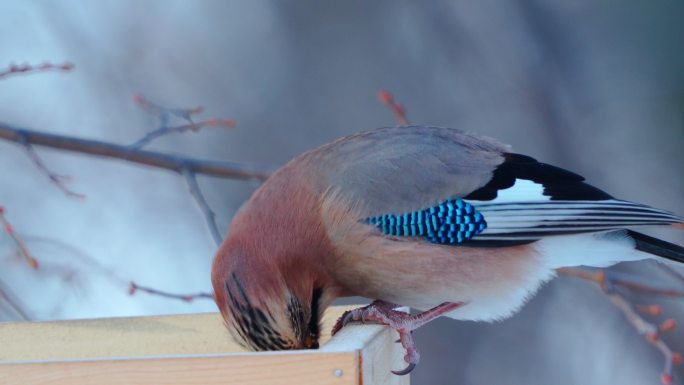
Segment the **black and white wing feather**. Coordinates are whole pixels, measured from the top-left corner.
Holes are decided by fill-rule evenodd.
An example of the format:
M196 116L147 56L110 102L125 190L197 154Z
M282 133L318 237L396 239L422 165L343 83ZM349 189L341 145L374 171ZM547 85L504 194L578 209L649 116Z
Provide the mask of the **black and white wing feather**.
M644 205L616 199L603 191L584 182L584 178L576 174L560 168L539 162L530 157L518 154L506 153L504 162L496 168L491 179L486 185L464 197L486 220L488 227L469 241L474 245L500 246L532 242L548 236L588 232L598 232L640 226L673 224L684 222L684 218L669 212Z

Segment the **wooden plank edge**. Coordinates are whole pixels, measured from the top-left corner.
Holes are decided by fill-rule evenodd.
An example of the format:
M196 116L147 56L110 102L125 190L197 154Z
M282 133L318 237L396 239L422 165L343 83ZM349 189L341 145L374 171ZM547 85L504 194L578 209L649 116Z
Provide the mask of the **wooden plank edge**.
M34 322L0 323L0 362L9 361L31 360L105 358L197 354L220 354L230 352L248 353L231 338L220 315L215 313L209 313L132 317L121 317ZM323 331L320 342L323 346L330 339L329 332L338 317L345 311L352 308L349 306L336 306L328 309L323 316ZM95 345L92 341L99 341Z
M32 362L4 362L0 364L0 378L3 385L72 385L91 384L114 385L124 384L131 385L149 385L154 384L177 385L221 385L238 384L242 385L287 384L358 385L359 373L358 352L346 352L291 351L293 352L270 352L254 354L222 354L109 359L63 360Z
M344 328L319 350L323 352L339 352L356 351L358 355L358 366L359 384L368 385L386 384L391 385L410 385L410 375L398 376L390 372L394 370L401 370L407 365L403 359L405 353L401 344L395 342L398 338L397 332L383 326L375 325L349 325Z

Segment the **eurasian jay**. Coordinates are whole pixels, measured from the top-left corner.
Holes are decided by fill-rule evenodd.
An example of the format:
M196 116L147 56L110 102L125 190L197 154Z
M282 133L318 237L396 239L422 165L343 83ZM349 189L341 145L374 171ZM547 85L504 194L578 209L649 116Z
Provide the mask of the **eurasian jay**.
M571 172L516 153L496 140L449 128L411 126L376 129L341 138L298 156L274 173L237 213L212 265L212 282L217 304L233 337L247 348L261 350L317 348L322 313L337 297L358 296L376 299L371 305L346 313L338 322L333 332L350 322L370 322L384 324L397 330L406 353L407 368L394 373L407 374L420 360L410 332L440 315L460 320L493 321L510 317L547 281L554 277L556 268L581 265L604 267L623 261L664 258L684 263L684 248L627 229L635 226L672 225L684 228L684 217L644 205L620 200L584 182L584 178ZM412 316L395 309L405 305L423 312Z

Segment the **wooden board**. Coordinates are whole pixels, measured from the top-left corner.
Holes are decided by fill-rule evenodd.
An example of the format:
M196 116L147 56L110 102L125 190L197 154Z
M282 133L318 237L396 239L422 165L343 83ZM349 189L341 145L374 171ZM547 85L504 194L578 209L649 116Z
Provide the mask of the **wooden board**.
M87 384L110 385L152 385L156 384L173 385L218 385L241 384L245 385L280 384L297 384L350 385L359 383L359 375L356 354L347 352L341 353L294 353L288 352L265 354L168 356L156 358L114 359L103 359L30 363L0 364L0 383L4 385L76 385Z
M398 377L391 374L389 370L403 367L403 352L399 344L394 343L394 332L379 326L349 326L331 340L329 334L321 337L321 350L254 353L246 352L232 341L218 313L203 314L23 323L0 324L0 385L120 384L139 385L169 384L173 385L224 384L408 384L408 376ZM324 317L324 331L329 332L334 322L348 307L331 307Z

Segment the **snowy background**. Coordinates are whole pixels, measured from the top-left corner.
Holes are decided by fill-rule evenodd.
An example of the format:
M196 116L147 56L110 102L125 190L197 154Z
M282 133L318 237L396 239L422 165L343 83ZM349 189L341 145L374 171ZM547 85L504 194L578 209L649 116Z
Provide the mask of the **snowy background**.
M315 1L7 1L0 2L0 69L11 63L72 62L77 66L71 73L47 73L0 79L0 120L21 127L124 144L135 142L158 123L132 102L136 91L161 104L176 107L204 106L207 116L236 118L238 128L164 137L149 148L198 157L278 166L301 152L345 134L395 123L391 114L377 100L377 90L389 89L407 108L412 123L458 127L499 138L521 152L580 173L592 183L618 196L684 214L684 48L684 2L502 1L374 1L319 2ZM34 272L19 256L11 239L0 232L0 284L15 295L34 320L214 311L211 301L183 302L127 292L128 281L174 292L210 291L209 270L215 246L182 178L170 172L122 162L39 148L38 153L54 172L74 176L69 188L88 196L83 201L66 198L34 165L20 146L0 140L0 204L43 268ZM565 278L550 283L516 318L490 325L440 320L415 333L423 360L413 374L413 384L639 384L658 383L663 360L657 351L640 338L598 290L587 283ZM234 212L259 184L202 177L199 181L225 232ZM681 289L682 285L651 263L617 267ZM684 301L664 300L666 314L684 322ZM666 338L675 349L684 351L684 333L679 330ZM653 233L674 242L684 243L684 233L665 230ZM0 299L0 321L18 318ZM634 296L635 303L655 301L652 297ZM681 367L675 379L684 383Z

